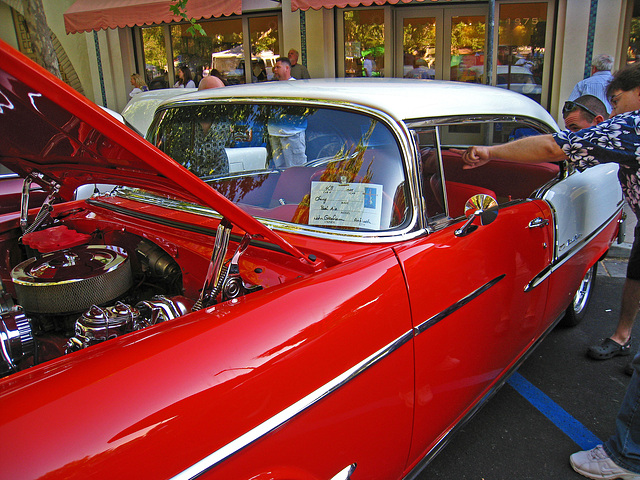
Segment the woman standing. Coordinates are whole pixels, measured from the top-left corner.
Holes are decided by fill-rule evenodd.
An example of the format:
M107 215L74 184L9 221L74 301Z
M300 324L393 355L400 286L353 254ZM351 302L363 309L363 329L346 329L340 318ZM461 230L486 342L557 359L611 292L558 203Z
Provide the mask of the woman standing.
M135 73L131 75L130 83L134 87L129 94L130 97L134 97L136 94L148 91L149 89L145 82L144 78L139 74Z
M181 65L177 71L178 81L175 83L174 88L195 88L196 86L194 80L193 82L191 71L187 65Z

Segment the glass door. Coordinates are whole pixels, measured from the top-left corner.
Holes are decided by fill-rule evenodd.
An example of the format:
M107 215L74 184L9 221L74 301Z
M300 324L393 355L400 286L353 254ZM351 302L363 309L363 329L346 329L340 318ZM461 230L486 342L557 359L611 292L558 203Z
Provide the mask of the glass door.
M398 11L396 18L396 28L397 36L396 51L401 53L401 57L396 58L396 71L394 72L396 77L428 79L442 78L442 59L440 54L442 47L443 13L442 9L417 8L409 10Z
M487 41L486 36L486 9L467 9L445 10L444 19L445 30L444 47L443 52L447 52L448 56L446 63L448 67L443 70L443 79L472 83L486 83L484 77L484 67Z
M401 53L395 57L396 67L394 73L396 77L441 79L477 83L484 83L484 64L486 44L486 8L474 8L422 7L409 9L396 10L396 51Z

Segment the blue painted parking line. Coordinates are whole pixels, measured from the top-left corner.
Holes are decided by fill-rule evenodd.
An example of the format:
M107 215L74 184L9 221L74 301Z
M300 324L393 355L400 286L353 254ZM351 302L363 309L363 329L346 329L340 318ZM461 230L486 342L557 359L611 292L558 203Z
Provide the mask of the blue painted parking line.
M539 389L532 384L517 372L506 382L527 400L561 430L568 436L583 450L589 450L602 442L599 438L557 404Z

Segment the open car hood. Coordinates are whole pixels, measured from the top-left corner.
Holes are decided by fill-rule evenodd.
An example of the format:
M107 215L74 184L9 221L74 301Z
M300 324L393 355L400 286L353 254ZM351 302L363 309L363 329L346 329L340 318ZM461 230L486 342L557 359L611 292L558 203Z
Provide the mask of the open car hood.
M210 186L117 120L45 70L0 40L0 157L0 162L21 176L35 175L36 181L44 186L49 182L60 185L59 195L65 200L71 200L77 187L86 184L98 183L131 186L210 207L252 236L257 236L279 246L296 257L307 260L302 253L277 234L240 209Z

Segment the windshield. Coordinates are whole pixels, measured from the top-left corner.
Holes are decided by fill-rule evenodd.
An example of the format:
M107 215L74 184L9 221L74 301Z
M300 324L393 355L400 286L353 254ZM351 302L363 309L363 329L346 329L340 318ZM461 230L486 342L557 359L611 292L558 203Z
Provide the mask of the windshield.
M335 109L290 105L224 103L203 105L183 105L162 111L150 138L155 145L208 183L246 212L256 217L323 228L378 231L397 227L405 221L405 177L400 150L392 133L383 123L368 115Z

